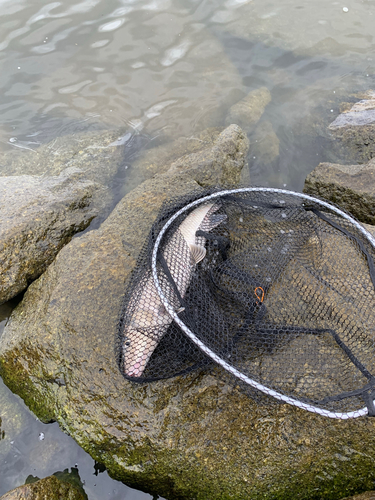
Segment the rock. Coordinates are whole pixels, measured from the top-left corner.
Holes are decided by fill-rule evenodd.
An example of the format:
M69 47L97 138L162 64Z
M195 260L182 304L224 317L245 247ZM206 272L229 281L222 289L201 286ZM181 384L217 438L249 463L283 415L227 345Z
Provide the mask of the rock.
M182 137L153 148L145 150L141 153L139 158L134 161L126 181L126 188L128 192L135 187L141 182L150 178L153 176L167 171L172 163L182 157L211 146L218 137L222 129L218 128L212 128L190 137Z
M210 147L207 147L197 152L184 156L173 162L168 170L170 174L188 171L189 173L200 186L205 187L219 185L228 187L237 185L241 177L241 171L243 167L248 147L248 139L239 126L233 124L224 129Z
M90 222L103 208L110 198L107 189L97 183L82 179L82 172L72 167L62 172L57 176L34 176L28 175L5 177L0 177L0 304L15 296L27 287L30 282L40 276L53 260L60 249L78 232L86 228Z
M348 497L345 499L342 500L375 500L375 491L368 491L359 495L356 495L352 497Z
M59 137L48 143L34 150L27 149L14 150L0 154L1 176L38 175L46 174L52 176L58 175L67 168L73 167L85 172L85 178L94 181L107 184L111 181L124 161L124 148L129 147L132 141L136 139L128 130L122 129L91 133L83 133Z
M373 225L368 224L364 223L362 224L375 238L375 226Z
M87 496L81 487L66 480L60 479L53 475L46 478L35 481L16 488L0 497L0 500L81 500L87 500Z
M372 487L374 479L375 437L373 420L364 418L356 421L335 421L265 398L251 397L243 392L219 370L193 372L185 376L143 385L134 384L124 379L118 369L112 349L125 281L133 269L142 245L162 202L172 196L182 195L200 187L190 174L204 175L193 171L169 171L148 180L124 197L101 227L73 240L63 248L43 275L29 287L22 301L14 311L0 339L0 372L7 385L23 399L42 421L54 420L97 460L105 465L111 476L128 484L172 499L275 498L336 498ZM241 154L237 163L244 162Z
M369 162L365 165L345 165L326 163L321 163L307 176L304 187L304 192L312 195L316 195L332 202L346 210L356 217L360 221L375 225L375 159Z
M362 99L349 107L345 102L343 106L344 111L330 124L328 128L336 140L339 141L341 147L346 148L351 159L358 162L363 163L368 161L375 156L375 91L368 91L365 95L361 95Z
M238 184L240 176L242 163L248 147L248 140L239 127L234 124L223 130L215 128L208 129L193 137L183 137L172 142L147 151L134 163L126 183L127 193L141 182L157 174L161 174L170 170L175 172L195 169L194 177L201 186L214 185ZM204 171L204 175L199 174Z
M230 108L226 120L226 124L235 123L242 127L245 132L250 133L253 129L263 114L266 106L271 102L271 95L269 91L266 87L262 87L253 91L252 91L245 97Z
M367 491L367 492L357 495L349 497L347 497L341 500L375 500L375 491Z
M363 99L352 106L345 106L346 109L330 124L329 129L332 130L340 129L344 127L353 126L361 126L375 123L375 92L369 91L366 99Z

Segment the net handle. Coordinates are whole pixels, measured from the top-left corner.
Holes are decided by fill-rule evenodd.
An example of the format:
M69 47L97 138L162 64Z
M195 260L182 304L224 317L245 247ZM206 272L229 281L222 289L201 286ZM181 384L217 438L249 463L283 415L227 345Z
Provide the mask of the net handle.
M242 381L258 390L279 400L302 409L331 418L344 420L352 418L357 418L368 414L368 409L367 407L351 412L331 412L306 403L301 402L293 398L284 395L257 382L244 374L229 364L205 345L182 321L168 302L162 291L157 273L157 255L161 241L166 231L177 218L185 212L198 205L229 194L234 194L248 192L268 192L294 196L305 200L314 202L335 212L353 224L365 237L375 249L375 238L353 218L338 208L324 201L302 193L298 193L286 190L274 188L239 188L230 190L223 190L201 198L190 203L175 213L165 224L162 228L155 242L152 257L152 273L155 286L163 305L169 314L182 330L190 339L196 345L208 356L227 371Z

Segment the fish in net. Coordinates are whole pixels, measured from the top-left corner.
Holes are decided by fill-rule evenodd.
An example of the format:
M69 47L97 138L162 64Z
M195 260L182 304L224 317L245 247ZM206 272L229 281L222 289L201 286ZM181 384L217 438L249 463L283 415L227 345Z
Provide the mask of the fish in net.
M375 240L353 217L328 202L300 193L270 188L242 188L233 190L214 189L192 193L185 197L168 201L159 214L127 285L118 327L116 353L119 368L127 379L140 383L173 377L215 363L243 383L281 401L328 417L343 419L375 414Z

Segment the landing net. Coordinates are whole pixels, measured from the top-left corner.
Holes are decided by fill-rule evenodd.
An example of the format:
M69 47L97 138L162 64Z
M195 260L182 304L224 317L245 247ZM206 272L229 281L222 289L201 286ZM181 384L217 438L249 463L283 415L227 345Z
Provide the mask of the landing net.
M148 382L181 374L215 363L247 385L281 401L331 418L346 419L375 414L375 240L353 217L329 203L304 194L269 188L242 188L240 189L192 193L186 197L166 203L153 227L127 287L118 329L117 358L123 376L135 382Z

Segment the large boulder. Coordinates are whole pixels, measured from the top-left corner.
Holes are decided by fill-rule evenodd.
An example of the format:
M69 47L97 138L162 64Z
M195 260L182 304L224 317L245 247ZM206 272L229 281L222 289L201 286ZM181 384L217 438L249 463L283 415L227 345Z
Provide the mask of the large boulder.
M304 193L318 196L333 202L349 212L361 221L370 224L375 225L375 158L364 165L344 165L328 163L321 163L307 176L304 187Z
M335 421L253 394L246 394L218 369L202 370L168 380L141 385L125 380L117 367L113 347L125 281L134 268L141 247L163 201L199 188L194 169L183 172L165 172L143 183L125 197L101 227L73 240L62 249L44 274L29 287L22 301L14 311L0 339L0 371L7 385L21 397L42 421L54 420L97 460L106 465L111 476L128 484L173 499L209 499L250 498L255 499L324 498L337 499L372 487L375 476L375 437L373 420L366 418L353 421ZM238 169L243 165L243 155L238 158Z
M62 247L71 240L74 234L86 228L94 217L98 215L109 200L109 192L103 185L82 178L83 172L72 167L55 176L34 176L28 175L0 177L0 304L14 297L27 287L29 283L41 275Z
M1 169L0 181L0 304L8 300L21 292L46 269L60 249L77 233L85 229L96 216L105 214L111 205L112 195L108 187L126 160L127 153L137 148L137 136L123 129L116 130L73 134L57 138L35 150L30 148L14 150L0 154Z

